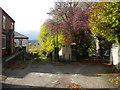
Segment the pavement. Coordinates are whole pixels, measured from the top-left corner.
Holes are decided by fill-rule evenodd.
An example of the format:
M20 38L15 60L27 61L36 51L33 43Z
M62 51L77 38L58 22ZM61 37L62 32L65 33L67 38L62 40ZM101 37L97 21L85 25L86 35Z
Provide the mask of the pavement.
M107 70L111 68L109 67L104 65L98 64L79 64L75 65L67 64L61 66L57 65L50 64L42 65L37 64L33 63L30 63L25 69L21 70L16 70L6 69L4 73L3 73L5 78L2 82L3 84L3 88L30 88L30 87L34 88L38 87L47 88L67 88L72 84L76 84L82 87L83 88L88 88L88 89L92 88L98 90L96 89L108 88L112 90L117 90L118 86L108 82L108 77L106 77L103 75L108 73ZM114 89L115 88L117 89Z

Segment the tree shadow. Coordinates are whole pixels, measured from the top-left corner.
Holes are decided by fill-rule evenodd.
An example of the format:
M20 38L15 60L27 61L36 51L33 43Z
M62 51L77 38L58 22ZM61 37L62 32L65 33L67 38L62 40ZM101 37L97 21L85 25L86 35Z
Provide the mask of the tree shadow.
M92 77L100 77L104 74L112 73L112 66L108 66L100 64L83 63L77 64L73 65L75 64L65 64L61 66L59 65L48 64L44 65L40 65L35 63L32 63L28 65L25 69L19 70L15 70L7 69L4 73L3 71L3 75L10 77L17 78L23 78L29 74L32 73L36 73L41 74L39 73L46 74L52 74L56 75L61 74L73 75L77 74L78 75L82 75Z
M2 90L17 90L15 89L20 90L18 89L22 90L20 89L25 90L23 89L27 90L25 89L30 90L32 90L30 89L35 90L72 90L69 88L59 88L45 87L35 86L21 85L7 84L2 83Z
M120 87L116 88L85 88L79 89L81 88L77 89L72 89L68 87L69 88L61 88L47 87L41 87L35 86L21 85L7 84L2 83L2 90L118 90L119 88Z

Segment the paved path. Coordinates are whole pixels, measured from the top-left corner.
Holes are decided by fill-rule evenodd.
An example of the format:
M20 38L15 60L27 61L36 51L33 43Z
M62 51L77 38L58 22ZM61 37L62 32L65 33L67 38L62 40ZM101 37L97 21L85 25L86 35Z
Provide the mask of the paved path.
M79 85L84 88L117 88L117 86L115 86L108 82L106 77L102 76L102 74L106 74L108 72L106 71L109 67L101 65L90 64L86 64L72 65L68 64L61 66L54 65L50 64L43 65L33 64L29 64L28 67L22 70L6 70L5 73L5 75L9 76L7 78L4 82L3 87L13 88L24 87L41 87L64 88L68 88L70 84L74 83Z

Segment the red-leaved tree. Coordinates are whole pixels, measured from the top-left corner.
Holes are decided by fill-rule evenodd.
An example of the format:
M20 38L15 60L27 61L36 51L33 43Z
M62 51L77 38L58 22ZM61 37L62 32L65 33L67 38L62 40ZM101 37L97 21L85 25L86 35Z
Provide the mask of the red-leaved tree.
M84 51L83 56L84 55L86 54L86 56L89 55L84 52L88 50L85 49L88 49L90 45L91 35L91 34L88 23L88 16L89 18L88 12L91 6L91 3L75 2L57 2L56 1L55 6L51 11L51 15L53 16L53 19L56 23L57 21L57 24L54 29L55 30L54 32L56 32L56 30L57 30L63 34L65 43L67 44L65 45L70 45L72 43L76 43L76 44L79 50L81 48L83 49L80 51Z

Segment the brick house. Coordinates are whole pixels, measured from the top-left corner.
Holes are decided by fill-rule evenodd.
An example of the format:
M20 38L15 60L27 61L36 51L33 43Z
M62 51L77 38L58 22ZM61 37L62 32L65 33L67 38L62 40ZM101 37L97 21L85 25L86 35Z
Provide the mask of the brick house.
M1 14L2 10L0 7L0 58L2 58L2 12Z
M2 49L0 53L1 56L3 57L9 55L14 54L15 49L14 46L14 26L15 22L1 7L0 10L0 43L1 45L0 46Z

